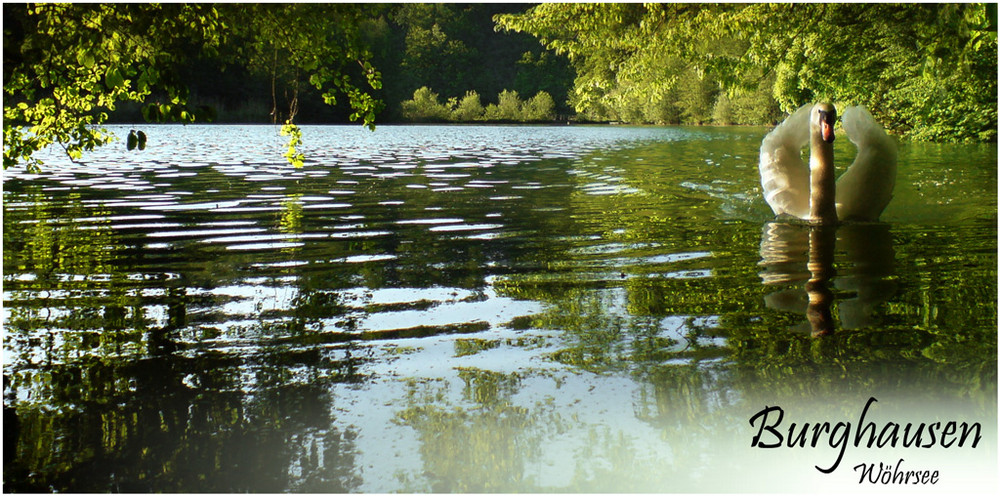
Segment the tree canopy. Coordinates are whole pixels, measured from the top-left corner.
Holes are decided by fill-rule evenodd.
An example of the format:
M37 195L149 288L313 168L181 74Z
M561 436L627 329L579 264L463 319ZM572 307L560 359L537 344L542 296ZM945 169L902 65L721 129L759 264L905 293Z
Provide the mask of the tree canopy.
M749 109L748 117L764 120L774 115L774 105L787 112L809 101L823 100L866 105L892 132L914 138L955 141L992 141L996 139L997 105L997 41L996 4L540 4L524 14L497 15L499 28L532 34L553 51L568 56L577 72L571 99L577 113L633 122L669 121L672 113L708 119L711 100L731 114L733 105Z
M387 111L379 119L386 120L406 119L403 102L409 101L417 90L426 87L438 93L442 100L463 99L468 92L474 92L486 99L512 90L521 95L533 95L544 92L552 96L560 112L567 114L566 95L572 83L573 72L565 58L554 56L529 35L511 32L497 32L493 15L522 13L531 6L514 4L402 4L391 6L384 14L370 21L365 30L374 55L373 63L385 74L385 86L377 95L385 100ZM495 100L481 104L500 103Z
M236 65L271 74L273 100L272 117L285 122L284 132L292 136L287 157L294 162L302 160L295 150L299 130L294 125L300 87L311 86L320 92L325 103L334 104L343 97L353 110L351 118L372 126L379 104L370 92L380 87L381 76L370 63L370 54L362 40L359 25L381 6L349 4L4 4L4 168L21 163L32 169L40 165L33 152L58 142L72 158L114 139L100 127L120 102L140 102L146 120L190 122L212 120L212 108L188 106L189 82L180 77L181 69L200 60L223 66ZM287 110L278 110L277 89L290 95Z
M827 100L840 104L864 104L893 134L919 140L956 141L995 141L997 132L997 37L995 4L467 4L4 4L4 168L20 163L33 170L40 164L34 152L57 143L73 158L114 139L100 125L113 121L190 122L274 122L290 137L286 158L301 165L299 122L359 121L374 128L374 121L410 120L414 114L439 120L514 119L499 112L516 95L549 95L522 110L542 116L576 114L576 120L669 124L768 124L808 101ZM414 99L421 87L438 94L442 102Z

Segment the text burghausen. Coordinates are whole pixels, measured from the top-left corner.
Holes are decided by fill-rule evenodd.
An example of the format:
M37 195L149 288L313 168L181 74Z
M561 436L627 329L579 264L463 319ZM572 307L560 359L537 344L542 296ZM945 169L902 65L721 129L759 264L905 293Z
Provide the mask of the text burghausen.
M855 448L865 444L868 448L877 447L931 448L937 446L948 448L955 446L962 447L971 439L971 447L975 448L981 440L981 426L978 422L972 423L952 421L901 425L890 421L881 427L874 422L865 420L870 408L877 400L871 396L862 411L857 424L858 428L852 436L853 425L849 422L804 423L800 426L791 422L786 431L778 430L784 416L783 408L777 406L765 407L750 418L749 422L752 427L759 425L756 435L752 438L751 447L768 448L778 448L785 446L792 448L816 447L822 443L840 451L836 459L828 468L815 467L822 473L831 473L837 468L843 459L848 445L852 443Z

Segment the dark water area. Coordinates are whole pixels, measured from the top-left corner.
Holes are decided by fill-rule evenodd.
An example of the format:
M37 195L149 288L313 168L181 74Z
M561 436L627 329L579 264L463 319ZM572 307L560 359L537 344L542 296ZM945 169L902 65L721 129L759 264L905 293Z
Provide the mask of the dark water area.
M306 164L295 169L282 158L285 141L273 126L145 126L149 147L139 153L117 142L74 163L52 150L39 175L6 169L3 178L4 491L150 492L738 492L858 488L857 464L905 459L909 467L941 470L941 487L963 490L996 487L997 239L997 145L901 144L896 196L879 221L823 230L775 219L760 195L757 156L764 128L724 128L444 126L304 127ZM818 447L762 449L750 446L757 429L748 420L765 406L781 405L789 422L854 422L871 396L878 399L867 419L905 424L957 421L982 424L982 441L975 446L848 448L839 469L824 475L839 451L824 440ZM855 151L847 140L837 140L838 163L849 163Z

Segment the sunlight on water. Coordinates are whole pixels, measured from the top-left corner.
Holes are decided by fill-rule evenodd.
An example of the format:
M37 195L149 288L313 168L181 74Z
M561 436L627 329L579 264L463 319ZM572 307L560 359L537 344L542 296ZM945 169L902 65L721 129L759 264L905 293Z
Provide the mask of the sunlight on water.
M342 492L753 491L773 489L771 472L780 465L785 488L859 490L853 465L901 458L941 470L949 488L994 483L981 470L996 463L996 146L901 144L897 195L879 223L845 225L828 233L774 219L760 195L756 163L763 128L383 126L373 133L358 127L304 126L304 168L284 162L284 140L273 126L147 126L148 149L129 153L121 142L72 162L49 149L41 175L4 170L4 300L5 487L18 491ZM852 449L835 474L822 475L813 466L828 462L832 448L763 450L750 447L750 418L766 404L786 407L789 417L854 422L869 396L878 396L880 416L895 422L933 418L982 422L985 442L975 449ZM811 284L818 257L828 257L829 284L819 290ZM821 295L830 302L818 319L814 301ZM815 340L817 325L831 326L835 331ZM836 152L851 156L852 145L841 139Z

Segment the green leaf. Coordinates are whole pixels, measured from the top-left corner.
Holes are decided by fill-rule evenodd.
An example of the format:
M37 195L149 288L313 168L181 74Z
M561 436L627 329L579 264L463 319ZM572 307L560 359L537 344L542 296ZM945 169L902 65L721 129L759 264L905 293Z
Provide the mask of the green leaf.
M95 60L93 55L90 49L85 48L77 53L77 62L82 66L88 69L92 69L95 64Z
M125 80L118 68L112 67L107 71L105 78L105 84L109 90L114 90L125 87Z

